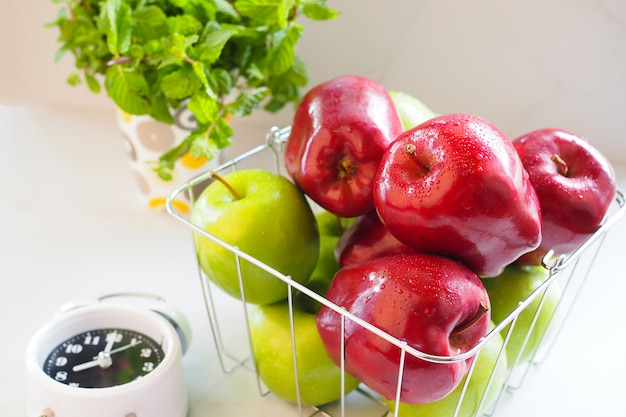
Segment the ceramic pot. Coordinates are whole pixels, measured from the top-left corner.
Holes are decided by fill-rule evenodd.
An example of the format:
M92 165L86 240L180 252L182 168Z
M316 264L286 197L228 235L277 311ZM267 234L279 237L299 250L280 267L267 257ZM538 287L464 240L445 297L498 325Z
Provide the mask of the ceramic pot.
M206 158L196 159L190 154L186 154L176 162L175 167L172 173L173 178L168 181L161 179L154 171L158 158L165 152L180 143L196 127L194 115L184 106L175 111L173 115L175 123L171 125L157 121L149 116L142 116L132 115L117 108L117 119L122 132L130 159L130 166L136 181L140 196L147 206L153 209L164 210L166 199L175 188L201 173L219 166L219 156L207 162ZM190 211L190 204L188 200L178 199L173 202L178 211L185 212ZM185 198L186 193L181 193L181 198Z

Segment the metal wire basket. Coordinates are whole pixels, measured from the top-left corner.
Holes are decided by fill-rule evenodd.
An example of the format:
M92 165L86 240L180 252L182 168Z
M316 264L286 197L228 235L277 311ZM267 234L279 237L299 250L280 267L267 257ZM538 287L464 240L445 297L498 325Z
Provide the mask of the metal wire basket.
M435 356L419 351L331 302L310 289L237 248L208 233L191 222L189 214L173 203L182 196L193 203L203 188L211 181L211 172L206 172L175 189L168 198L166 206L169 213L195 233L201 234L234 254L237 262L246 261L267 272L288 285L289 321L291 325L291 344L294 367L294 382L298 401L293 404L274 398L258 376L250 335L247 303L243 301L223 296L204 274L198 264L198 274L217 357L223 374L232 377L223 379L220 384L221 392L228 392L235 397L229 409L233 416L246 415L298 416L359 417L398 416L398 407L389 408L380 396L361 384L356 390L332 403L314 407L302 405L298 386L297 363L293 322L293 298L292 293L296 290L340 314L343 322L355 323L400 349L397 380L401 381L404 365L409 356L436 363L447 363L465 360L476 355L495 337L502 337L503 343L496 364L505 357L505 350L520 314L532 305L537 306L529 329L520 351L524 349L544 306L546 295L552 285L560 286L561 297L550 320L549 327L531 359L522 363L509 364L505 383L500 387L496 387L498 394L494 401L491 388L496 373L492 371L474 412L478 415L494 415L504 392L517 390L522 384L531 366L545 360L579 295L608 231L620 220L626 210L624 195L618 190L615 201L605 222L576 252L569 256L559 256L551 264L543 266L549 271L547 279L498 324L471 350L455 356ZM290 132L290 127L281 128L273 127L268 132L265 142L221 165L215 171L225 173L246 168L264 168L284 175L283 160L283 146ZM468 385L477 361L473 360L465 380L461 385L454 412L447 417L459 417ZM219 388L215 395L215 402L221 402ZM230 415L222 406L221 415ZM240 267L238 281L243 285ZM486 405L489 390L492 400ZM245 298L245 291L241 287L241 293ZM340 367L345 370L343 360ZM250 390L256 391L251 397Z

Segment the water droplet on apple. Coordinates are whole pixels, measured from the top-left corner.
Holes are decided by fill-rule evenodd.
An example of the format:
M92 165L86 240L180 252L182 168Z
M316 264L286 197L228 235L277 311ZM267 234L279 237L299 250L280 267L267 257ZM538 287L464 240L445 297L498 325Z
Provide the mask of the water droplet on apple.
M431 317L435 315L436 311L436 309L434 308L425 308L423 312L427 317Z

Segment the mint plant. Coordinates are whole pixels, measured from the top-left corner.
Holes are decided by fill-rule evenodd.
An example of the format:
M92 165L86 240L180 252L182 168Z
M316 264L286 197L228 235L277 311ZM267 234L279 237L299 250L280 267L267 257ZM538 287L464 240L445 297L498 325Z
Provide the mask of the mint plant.
M69 75L68 83L75 86L84 83L92 92L99 93L103 88L119 109L135 115L149 115L155 119L170 124L174 122L170 111L185 103L196 118L197 128L178 145L161 155L154 168L161 178L169 180L176 161L189 151L196 158L204 157L211 159L223 148L231 144L233 132L229 121L231 116L244 117L261 108L269 112L277 112L289 103L296 103L300 98L300 89L306 85L309 77L306 65L295 53L296 45L304 32L299 20L302 16L315 20L335 19L339 14L326 5L326 0L51 0L62 5L56 20L46 26L58 28L60 46L55 58L56 62L69 52L74 57L76 70Z

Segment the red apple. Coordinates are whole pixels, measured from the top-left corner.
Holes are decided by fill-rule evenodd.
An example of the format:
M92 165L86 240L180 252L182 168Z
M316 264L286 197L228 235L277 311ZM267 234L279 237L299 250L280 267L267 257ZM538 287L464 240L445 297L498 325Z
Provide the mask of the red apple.
M541 214L536 193L510 140L490 122L475 115L463 114L451 114L433 118L400 135L387 150L381 162L374 187L375 206L383 223L397 239L417 250L449 256L464 263L481 277L497 276L505 267L523 254L535 249L539 244L541 237Z
M460 263L440 256L414 253L393 255L343 267L336 274L327 293L327 299L356 316L421 352L432 355L450 356L468 351L488 332L490 323L489 298L481 281L473 272ZM386 398L395 399L401 351L398 347L349 319L344 324L344 351L346 372ZM455 389L467 371L473 358L436 364L407 353L405 360L400 398L402 402L414 404L435 401L444 397ZM341 319L339 313L324 305L317 314L317 326L324 344L332 360L339 365L341 361Z
M372 197L372 185L382 155L393 139L403 131L401 120L388 93L381 85L370 79L360 76L345 75L333 78L314 87L306 93L296 110L285 148L285 163L287 171L297 185L313 200L325 209L342 217L355 217L366 213L374 208Z
M546 128L530 132L514 140L513 143L537 193L542 213L543 235L539 248L521 257L518 263L539 264L550 249L554 250L556 255L568 255L572 253L597 230L605 218L616 192L616 177L612 166L605 156L582 137L561 129Z
M334 250L339 267L361 262L379 257L395 254L416 252L415 250L401 242L393 236L381 222L376 211L372 210L359 218L349 227L339 239Z

